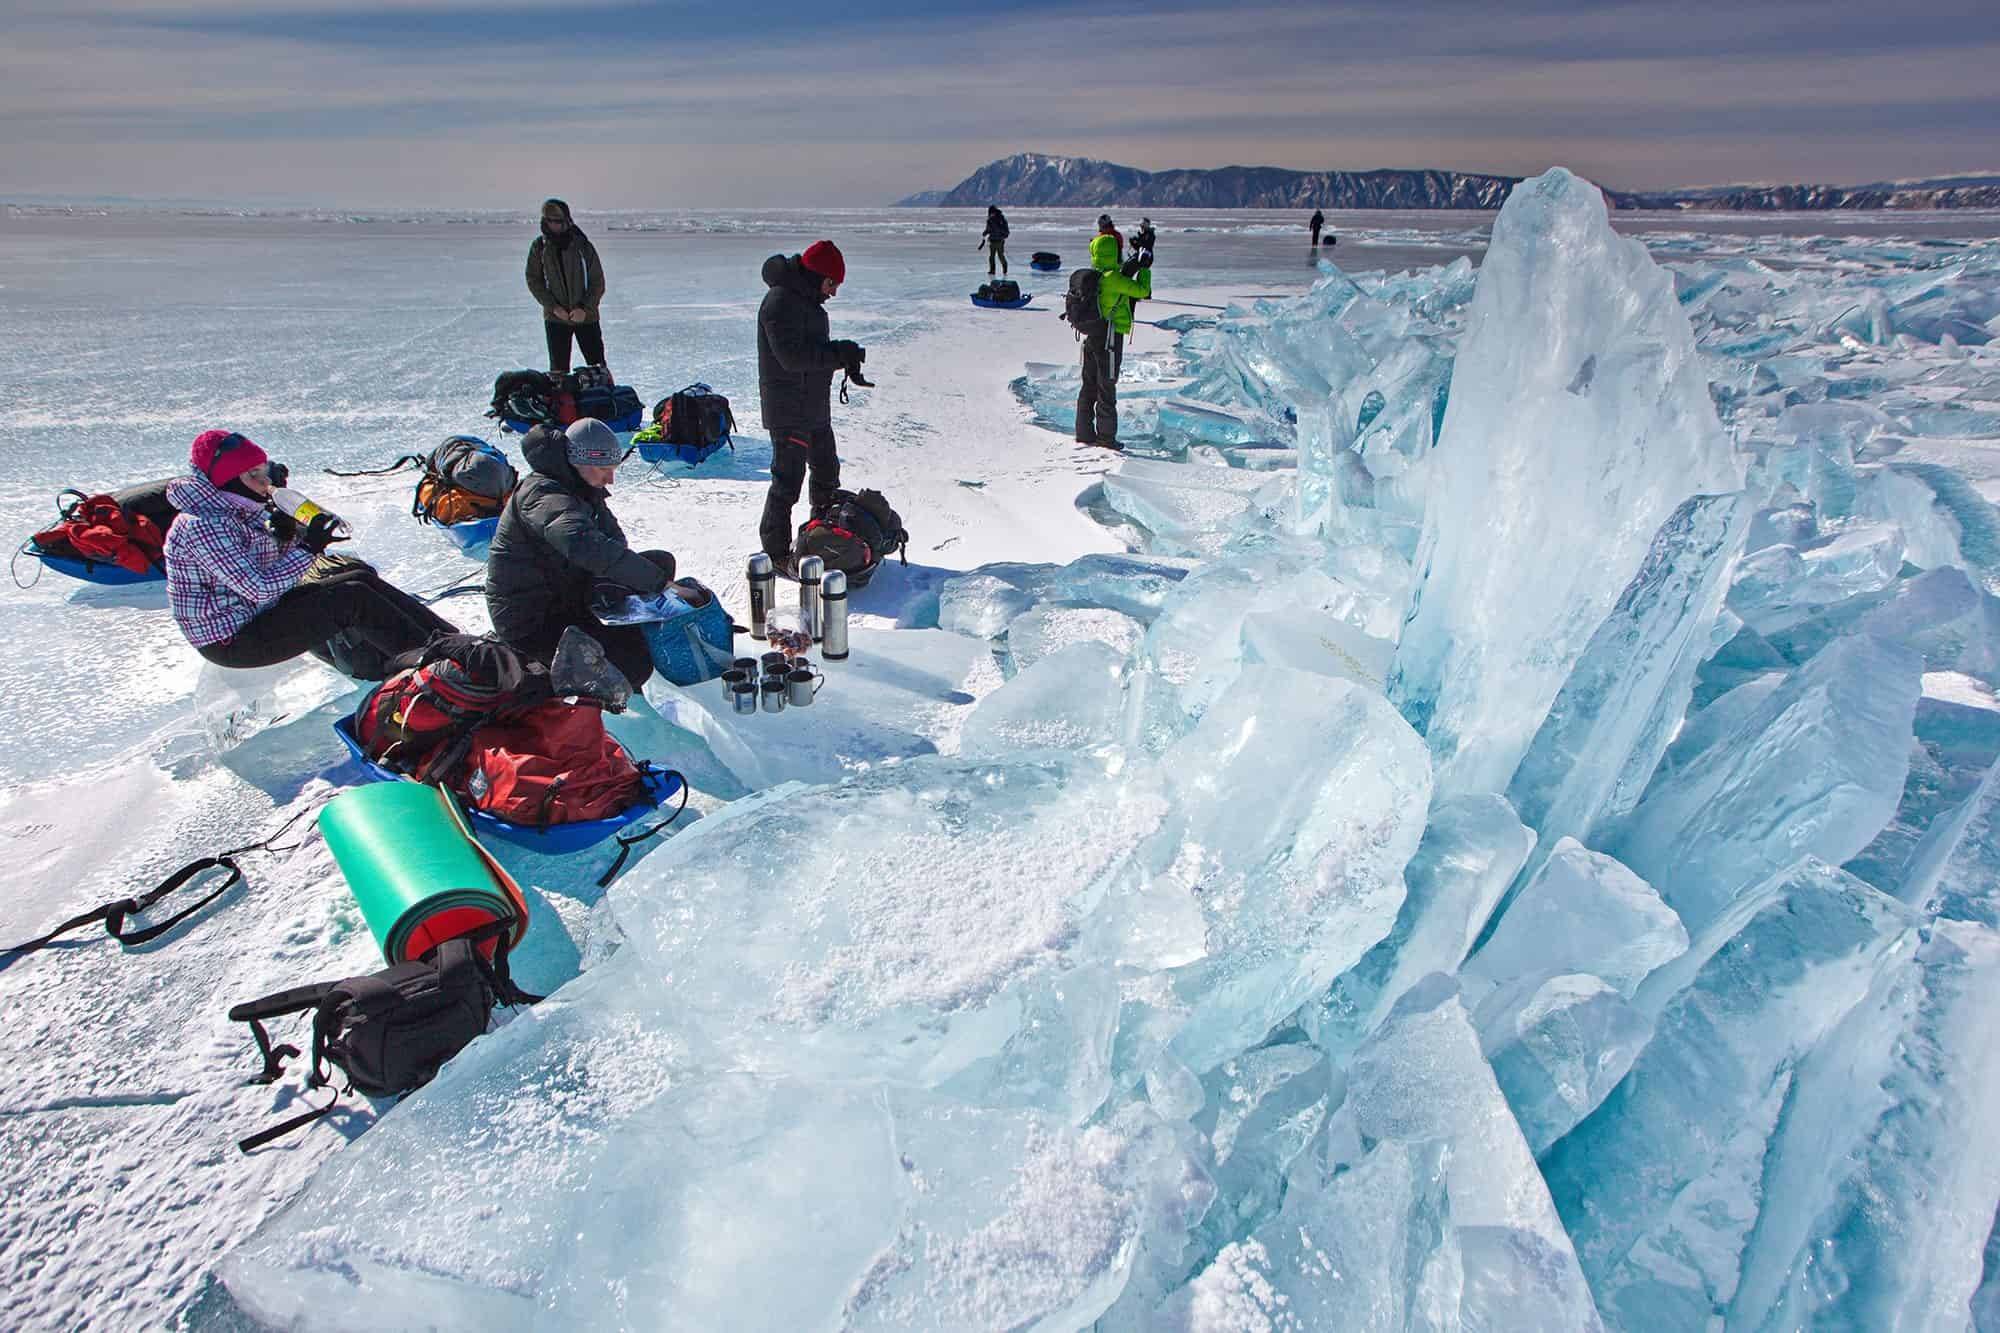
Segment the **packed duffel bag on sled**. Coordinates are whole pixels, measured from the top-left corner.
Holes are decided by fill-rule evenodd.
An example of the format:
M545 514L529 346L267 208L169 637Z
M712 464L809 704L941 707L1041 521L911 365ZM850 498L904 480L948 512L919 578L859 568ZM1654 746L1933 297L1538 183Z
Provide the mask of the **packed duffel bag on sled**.
M642 455L653 461L668 459L696 465L730 441L735 424L729 400L705 383L698 382L660 400L654 405L651 438L645 441L652 449L642 449Z
M636 432L643 426L645 408L635 390L628 386L612 385L577 389L574 393L569 419L560 424L585 418L596 418L616 432Z
M518 480L516 471L497 447L472 436L452 436L428 455L413 503L413 512L420 520L447 526L498 516Z
M529 828L604 819L648 799L642 770L604 728L601 706L593 701L552 699L516 715L488 722L474 731L465 761L463 791L475 809Z
M901 554L905 564L908 535L899 516L880 491L864 490L858 493L837 490L831 504L800 527L795 547L795 558L820 557L826 570L839 570L847 575L850 588L865 587L885 556L893 550Z

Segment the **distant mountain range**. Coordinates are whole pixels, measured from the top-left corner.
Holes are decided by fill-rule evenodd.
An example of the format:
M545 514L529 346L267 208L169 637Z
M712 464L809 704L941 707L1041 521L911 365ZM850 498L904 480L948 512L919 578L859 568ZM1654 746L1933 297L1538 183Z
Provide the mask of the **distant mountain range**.
M986 165L949 190L921 192L897 202L904 207L1042 206L1496 210L1520 178L1434 169L1306 172L1268 167L1231 167L1150 172L1101 160L1022 152ZM1750 211L1868 209L2000 208L2000 176L1971 176L1853 186L1758 184L1661 191L1606 191L1614 206L1621 209Z

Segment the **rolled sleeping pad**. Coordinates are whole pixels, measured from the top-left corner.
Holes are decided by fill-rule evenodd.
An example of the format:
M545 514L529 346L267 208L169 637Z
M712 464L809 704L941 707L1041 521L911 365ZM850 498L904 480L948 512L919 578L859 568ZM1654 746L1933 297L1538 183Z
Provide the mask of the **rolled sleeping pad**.
M320 830L388 963L416 960L439 944L497 920L513 919L509 948L519 943L527 928L526 904L512 883L496 873L439 789L414 782L371 783L339 795L319 813Z

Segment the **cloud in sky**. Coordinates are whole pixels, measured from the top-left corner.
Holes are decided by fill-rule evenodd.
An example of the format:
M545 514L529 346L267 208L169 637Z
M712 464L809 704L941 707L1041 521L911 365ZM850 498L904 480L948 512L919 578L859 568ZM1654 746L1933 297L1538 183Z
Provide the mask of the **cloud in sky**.
M842 9L783 0L754 5L367 0L359 8L320 0L11 0L8 47L0 53L0 180L12 194L154 195L380 205L503 206L557 192L600 207L870 204L954 182L989 159L1024 149L1092 155L1152 169L1246 163L1300 168L1430 166L1527 174L1558 161L1611 185L1633 187L1759 179L1851 182L2000 168L1999 5L1948 0L1904 8L1871 0L1698 0L1682 5L1382 0L1327 7L1030 3L1001 12L983 0L893 0Z

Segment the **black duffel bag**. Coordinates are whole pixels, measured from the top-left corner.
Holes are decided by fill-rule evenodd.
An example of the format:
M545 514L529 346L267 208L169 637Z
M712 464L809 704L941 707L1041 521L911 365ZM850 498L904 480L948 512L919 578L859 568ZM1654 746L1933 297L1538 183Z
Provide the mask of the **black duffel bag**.
M729 441L736 426L728 397L715 393L707 383L697 382L660 400L653 408L653 419L665 443L705 448Z

